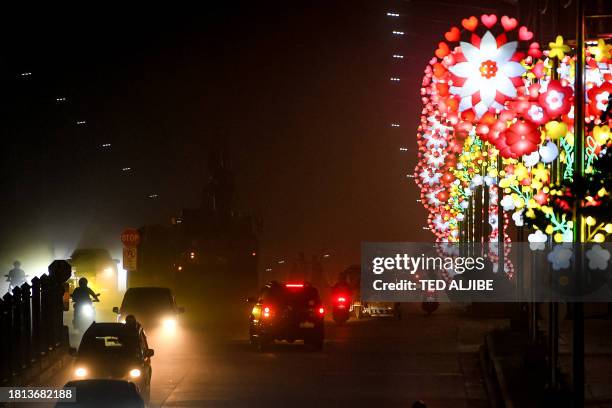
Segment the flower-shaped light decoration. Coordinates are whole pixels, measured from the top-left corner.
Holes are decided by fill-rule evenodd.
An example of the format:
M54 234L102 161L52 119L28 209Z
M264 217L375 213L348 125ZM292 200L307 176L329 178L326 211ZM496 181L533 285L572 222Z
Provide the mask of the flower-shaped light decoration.
M540 230L536 230L536 231L528 236L529 246L531 250L544 250L545 246L545 244L548 238L546 234L545 234Z
M563 244L555 246L552 252L547 255L547 258L552 265L554 270L565 269L569 268L572 256L572 252L571 247Z
M571 87L563 86L559 80L552 80L548 85L547 91L543 93L539 96L539 101L542 106L550 118L553 119L557 117L568 113L572 106L572 101L573 91Z
M565 57L565 53L570 51L570 47L564 44L564 38L559 34L556 38L555 42L550 42L549 45L550 49L549 56L551 58L557 58L561 60Z
M478 118L490 109L503 109L503 103L508 98L513 98L517 96L516 87L522 85L521 76L526 70L520 63L513 60L517 47L517 41L508 42L499 46L497 41L491 32L487 31L481 39L474 35L472 43L460 42L461 52L455 55L455 64L449 67L450 72L454 75L453 81L455 85L450 88L451 93L460 97L459 111L463 112L472 109ZM474 44L474 40L479 41L481 44Z
M606 270L608 266L608 262L611 256L609 251L603 248L599 245L594 245L593 247L586 251L586 256L588 260L588 265L590 269L594 270L598 269L602 270Z
M592 54L595 61L600 62L612 59L612 45L606 44L604 39L599 39L597 45L588 48L589 52Z
M608 108L609 99L612 92L612 77L610 80L605 82L598 86L594 86L587 91L588 101L588 113L593 116L598 117Z
M538 130L536 125L529 121L524 121L520 120L512 124L505 133L505 144L509 147L512 157L517 158L523 155L529 154L537 150L541 140L540 131Z

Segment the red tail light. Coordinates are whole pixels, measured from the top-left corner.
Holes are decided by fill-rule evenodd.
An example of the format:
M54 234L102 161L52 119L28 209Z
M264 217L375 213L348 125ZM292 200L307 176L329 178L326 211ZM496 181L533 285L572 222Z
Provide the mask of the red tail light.
M324 315L325 313L325 309L323 307L319 307L318 309L318 313L321 315Z
M285 286L288 288L303 288L304 286L304 284L302 283L287 283Z
M345 297L341 296L337 298L337 300L339 303L343 303L346 302L347 299Z
M263 306L262 309L262 317L265 318L270 318L272 315L272 311L271 307L267 306Z

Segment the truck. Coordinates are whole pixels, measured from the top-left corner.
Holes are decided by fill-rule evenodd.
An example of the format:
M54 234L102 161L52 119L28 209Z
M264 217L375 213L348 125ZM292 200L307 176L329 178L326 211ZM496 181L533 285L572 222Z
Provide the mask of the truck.
M353 291L353 298L349 309L358 320L364 317L397 317L397 313L398 311L393 302L366 302L361 300L361 295L360 291L361 287L361 269L360 265L351 265L342 272L346 279L350 284Z

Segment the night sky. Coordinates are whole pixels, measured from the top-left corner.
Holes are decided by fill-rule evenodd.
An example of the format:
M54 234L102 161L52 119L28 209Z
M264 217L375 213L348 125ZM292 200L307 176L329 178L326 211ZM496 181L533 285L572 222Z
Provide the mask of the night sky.
M219 2L213 9L155 8L150 3L146 9L57 9L35 16L30 11L2 16L3 51L0 60L3 120L3 234L0 261L6 270L14 258L27 258L41 251L64 258L77 246L120 248L119 234L124 227L167 222L183 208L197 207L207 176L207 160L214 145L228 150L236 180L236 209L262 216L265 225L261 241L262 268L277 259L291 259L298 252L332 254L334 268L358 262L361 241L431 241L425 226L425 212L416 201L417 189L407 177L416 162L414 136L420 110L419 86L423 69L447 25L439 20L457 18L459 10L455 5L433 17L427 2L359 1ZM400 21L390 21L385 12L394 8L411 13ZM399 40L390 33L397 26L408 34ZM390 56L399 51L406 57L399 63ZM403 77L400 85L389 82L391 76ZM390 128L390 122L401 122L401 129Z

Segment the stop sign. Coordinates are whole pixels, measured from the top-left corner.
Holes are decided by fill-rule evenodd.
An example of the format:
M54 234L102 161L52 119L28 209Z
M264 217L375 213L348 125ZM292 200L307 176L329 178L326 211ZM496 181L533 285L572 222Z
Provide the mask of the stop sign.
M129 229L124 230L121 235L121 242L127 247L135 247L139 244L140 240L140 236L138 231L136 229L132 228L127 228Z

